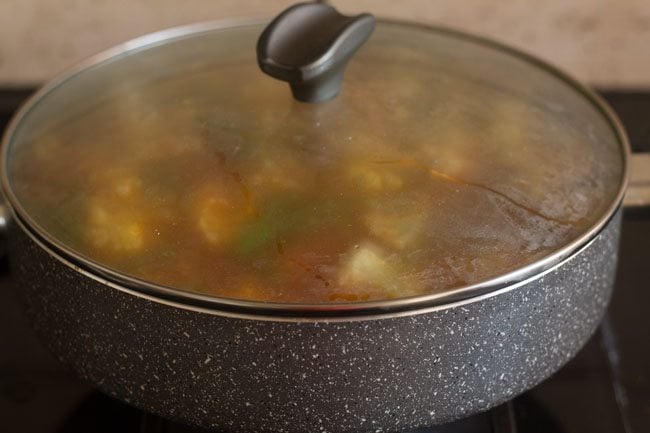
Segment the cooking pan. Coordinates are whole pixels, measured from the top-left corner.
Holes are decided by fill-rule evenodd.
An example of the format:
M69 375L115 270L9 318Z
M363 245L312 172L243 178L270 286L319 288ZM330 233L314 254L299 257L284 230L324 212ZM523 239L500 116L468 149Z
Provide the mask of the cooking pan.
M153 34L100 54L43 87L15 116L3 140L2 185L10 216L6 229L14 278L33 326L52 352L80 376L108 394L143 409L171 419L224 432L396 432L444 423L489 409L535 386L571 359L597 328L611 297L616 266L622 204L628 175L628 145L623 129L611 110L591 91L544 62L491 41L447 29L382 21L377 28L402 29L474 46L525 66L546 80L558 83L591 114L595 132L601 131L613 150L610 164L617 168L606 202L583 231L549 253L502 274L444 291L392 299L328 303L283 303L227 298L179 290L127 275L88 258L49 233L24 206L25 198L15 191L13 162L22 136L77 103L66 86L78 82L93 88L87 77L116 60L173 42L191 40L194 36L241 28L257 36L264 27L249 21L225 21L187 26ZM347 19L323 4L293 7L272 22L258 43L258 60L264 72L290 82L295 98L308 102L332 100L340 90L345 64L372 31L373 19L367 15ZM334 48L308 44L302 53L284 37L303 30L300 24L308 21L331 39L332 28L336 29ZM58 91L52 110L39 110L41 102ZM315 53L327 53L325 61L302 64ZM582 119L569 110L561 115L570 122ZM288 58L297 59L293 69L285 67Z

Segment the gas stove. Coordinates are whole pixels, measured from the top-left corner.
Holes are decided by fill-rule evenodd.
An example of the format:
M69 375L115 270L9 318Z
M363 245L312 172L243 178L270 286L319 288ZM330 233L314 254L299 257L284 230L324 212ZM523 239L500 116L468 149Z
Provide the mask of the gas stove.
M488 412L446 425L416 431L422 433L644 433L650 431L650 270L647 253L650 248L650 211L646 208L625 212L618 275L612 304L599 329L577 356L552 377L528 392ZM48 354L32 333L17 301L7 257L0 258L0 431L32 433L112 433L195 432L199 430L162 419L105 396L77 379ZM614 92L602 91L603 95L617 111L629 133L633 149L650 153L650 92ZM0 90L0 131L4 128L12 113L32 90Z

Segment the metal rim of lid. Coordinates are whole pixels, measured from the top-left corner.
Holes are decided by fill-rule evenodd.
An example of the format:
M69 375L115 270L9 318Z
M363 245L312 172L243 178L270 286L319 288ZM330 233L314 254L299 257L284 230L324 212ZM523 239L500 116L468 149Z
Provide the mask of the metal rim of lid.
M264 19L231 19L197 23L158 31L123 43L89 58L55 77L27 100L12 119L2 139L0 153L0 183L5 197L8 201L15 221L46 252L73 270L115 289L156 302L192 311L245 319L298 322L341 322L391 318L425 313L470 303L514 289L547 273L566 262L586 248L608 223L622 203L628 181L630 150L628 139L619 119L601 98L588 88L561 70L529 54L487 38L448 28L412 22L382 19L377 22L437 33L479 44L515 57L543 70L568 85L587 100L603 117L619 141L622 161L622 174L616 195L609 207L593 225L576 239L533 263L488 280L442 292L395 299L352 303L310 304L268 303L216 297L163 286L128 276L108 268L73 251L37 225L23 208L12 190L8 174L8 152L13 135L23 119L43 97L75 76L116 56L202 33L263 24Z

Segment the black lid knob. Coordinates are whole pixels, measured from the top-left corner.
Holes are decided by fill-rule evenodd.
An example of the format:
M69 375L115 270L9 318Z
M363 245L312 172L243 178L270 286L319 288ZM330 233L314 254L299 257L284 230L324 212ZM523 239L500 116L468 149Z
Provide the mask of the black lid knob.
M346 65L350 58L368 38L374 29L374 17L368 13L350 17L343 15L327 4L319 3L302 3L290 7L284 11L269 24L258 40L257 51L258 62L262 71L275 78L289 82L295 99L305 102L322 102L333 98L339 93Z

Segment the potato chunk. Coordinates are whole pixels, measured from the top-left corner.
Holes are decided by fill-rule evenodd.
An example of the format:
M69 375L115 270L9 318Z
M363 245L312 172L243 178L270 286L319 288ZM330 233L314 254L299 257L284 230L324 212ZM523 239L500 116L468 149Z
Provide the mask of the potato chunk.
M356 300L390 298L401 296L409 291L400 279L395 266L381 248L371 243L365 243L354 248L346 263L342 266L339 276L339 283L342 287L337 293L337 298L344 300Z
M233 181L224 181L208 185L195 197L197 213L197 227L207 241L214 246L224 247L237 237L242 227L249 222L257 215L252 194Z
M370 244L364 244L356 249L352 254L349 260L343 267L339 281L343 286L368 285L381 285L385 284L390 272L389 266L382 252L377 246Z
M355 247L347 256L347 260L341 267L338 283L341 287L335 290L329 300L338 301L385 299L416 295L422 292L415 279L409 275L404 275L400 259L395 255L387 253L378 246L369 242L365 242Z
M211 197L204 202L199 212L198 226L207 241L214 245L223 245L233 238L237 231L238 226L241 224L243 216L242 210L222 198L216 197Z

